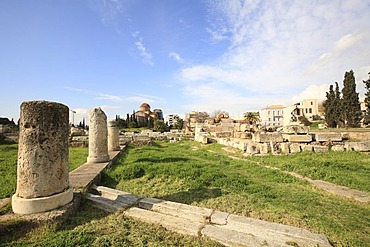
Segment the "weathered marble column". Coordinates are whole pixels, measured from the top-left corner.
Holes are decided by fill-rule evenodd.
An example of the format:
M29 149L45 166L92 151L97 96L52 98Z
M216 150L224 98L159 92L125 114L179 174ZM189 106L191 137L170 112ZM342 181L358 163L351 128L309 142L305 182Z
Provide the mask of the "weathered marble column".
M120 150L119 139L119 129L117 121L109 121L108 126L108 150L111 151L118 151Z
M14 212L20 214L29 214L43 212L57 208L71 202L73 198L73 189L69 182L69 174L68 170L69 156L69 108L63 104L45 101L26 101L21 104L19 142L17 172L17 189L12 198L12 207Z
M105 113L99 108L95 108L90 112L89 139L89 155L86 162L96 163L109 161L108 148L108 138L107 121L107 117Z

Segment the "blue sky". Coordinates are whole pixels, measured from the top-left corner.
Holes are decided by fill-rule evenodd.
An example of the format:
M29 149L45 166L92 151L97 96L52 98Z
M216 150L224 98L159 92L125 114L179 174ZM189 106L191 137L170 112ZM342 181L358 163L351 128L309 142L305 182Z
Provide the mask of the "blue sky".
M324 99L329 86L337 80L341 86L345 72L353 68L357 81L357 90L363 98L364 88L362 80L367 79L370 68L370 4L369 0L283 1L232 1L184 0L180 1L162 0L32 0L1 0L0 5L0 116L18 119L20 103L26 100L47 100L64 103L76 112L75 121L80 121L92 108L100 106L111 119L117 114L124 116L145 101L155 108L161 108L165 114L184 114L191 111L205 111L226 110L233 116L240 116L247 111L255 111L272 104L288 105L304 98Z

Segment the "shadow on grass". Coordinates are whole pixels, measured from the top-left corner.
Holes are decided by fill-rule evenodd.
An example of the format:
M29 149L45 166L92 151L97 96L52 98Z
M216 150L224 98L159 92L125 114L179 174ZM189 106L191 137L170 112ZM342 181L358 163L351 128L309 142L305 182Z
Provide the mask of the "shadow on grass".
M187 162L191 159L178 157L164 158L153 158L147 157L145 158L140 158L135 161L135 163L142 162L160 163L166 163L177 162L184 161L182 162Z
M107 216L109 213L94 207L89 202L84 199L82 199L81 204L76 213L70 217L63 223L61 225L59 229L62 230L70 230L80 225L83 225L90 222L94 220L98 220Z
M187 204L190 204L194 202L201 202L201 201L222 196L222 192L220 188L215 188L199 187L201 188L194 189L190 189L187 191L182 191L174 194L166 195L162 197L158 197L161 199L176 202Z
M101 174L101 180L99 184L103 186L109 187L112 188L116 188L116 187L118 183L119 182L104 172L102 173Z
M151 144L150 145L154 147L162 148L164 147L157 142L151 142Z
M24 237L31 231L40 225L37 224L37 223L24 220L14 219L4 220L0 219L0 234L1 238L0 245L1 246L4 244L12 242Z
M36 243L38 238L33 239L33 236L41 236L47 234L47 236L54 236L53 233L66 230L72 230L76 227L90 222L94 220L98 220L107 216L109 213L93 207L90 203L82 199L81 203L76 212L71 215L62 223L57 221L52 222L48 221L41 222L22 219L16 217L12 217L11 208L8 212L8 215L4 215L0 216L0 246L22 246L31 244L33 246L39 246L40 243Z

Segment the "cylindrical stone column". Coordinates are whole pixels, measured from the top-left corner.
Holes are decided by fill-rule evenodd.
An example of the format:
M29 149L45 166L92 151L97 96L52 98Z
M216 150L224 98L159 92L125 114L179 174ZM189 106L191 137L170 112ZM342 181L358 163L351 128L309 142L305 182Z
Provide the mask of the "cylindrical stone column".
M89 139L89 155L86 162L92 163L96 163L105 162L109 161L108 148L108 142L107 117L105 113L99 108L95 108L90 112Z
M108 151L118 151L120 150L119 139L119 129L117 121L109 121L108 126Z
M12 208L15 213L24 214L29 214L43 212L57 208L71 202L73 198L73 189L69 183L69 174L68 170L69 162L69 108L63 104L45 101L26 101L21 104L20 124L17 173L17 189L12 198Z

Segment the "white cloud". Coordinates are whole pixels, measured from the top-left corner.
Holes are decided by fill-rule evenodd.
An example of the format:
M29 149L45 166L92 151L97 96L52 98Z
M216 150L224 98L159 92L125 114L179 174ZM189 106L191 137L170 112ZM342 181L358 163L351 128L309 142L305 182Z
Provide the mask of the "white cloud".
M210 63L196 64L181 69L179 74L184 85L184 93L203 91L197 95L199 102L211 102L218 104L217 100L211 100L210 94L222 99L218 101L235 106L240 102L247 104L253 100L257 106L267 106L264 102L287 104L293 99L304 97L313 97L322 98L322 92L325 98L324 86L338 81L342 81L344 72L352 69L356 72L360 68L369 63L370 51L370 34L368 23L370 24L369 7L366 1L358 1L346 0L339 3L331 1L318 2L314 4L308 1L258 1L254 0L240 1L209 1L209 25L207 29L212 41L229 40L229 46L217 59ZM215 82L219 91L210 93L206 93ZM232 102L222 95L216 95L223 92L236 100ZM260 100L256 97L248 97L252 95L257 95L265 100Z
M94 99L101 100L108 100L118 102L126 101L125 100L123 97L112 95L101 93L99 93L99 96L94 98Z
M170 52L168 56L169 58L173 59L179 63L181 64L185 62L184 60L178 53L174 52Z
M320 85L311 85L307 87L304 91L297 95L292 98L291 103L295 103L301 101L305 99L317 99L319 103L320 102L326 99L326 93L329 89L329 85L327 84L324 84Z
M137 48L142 59L142 62L145 64L149 65L153 65L153 59L151 54L144 45L142 39L142 37L138 37L140 38L135 42L136 48ZM138 36L133 36L136 37Z

